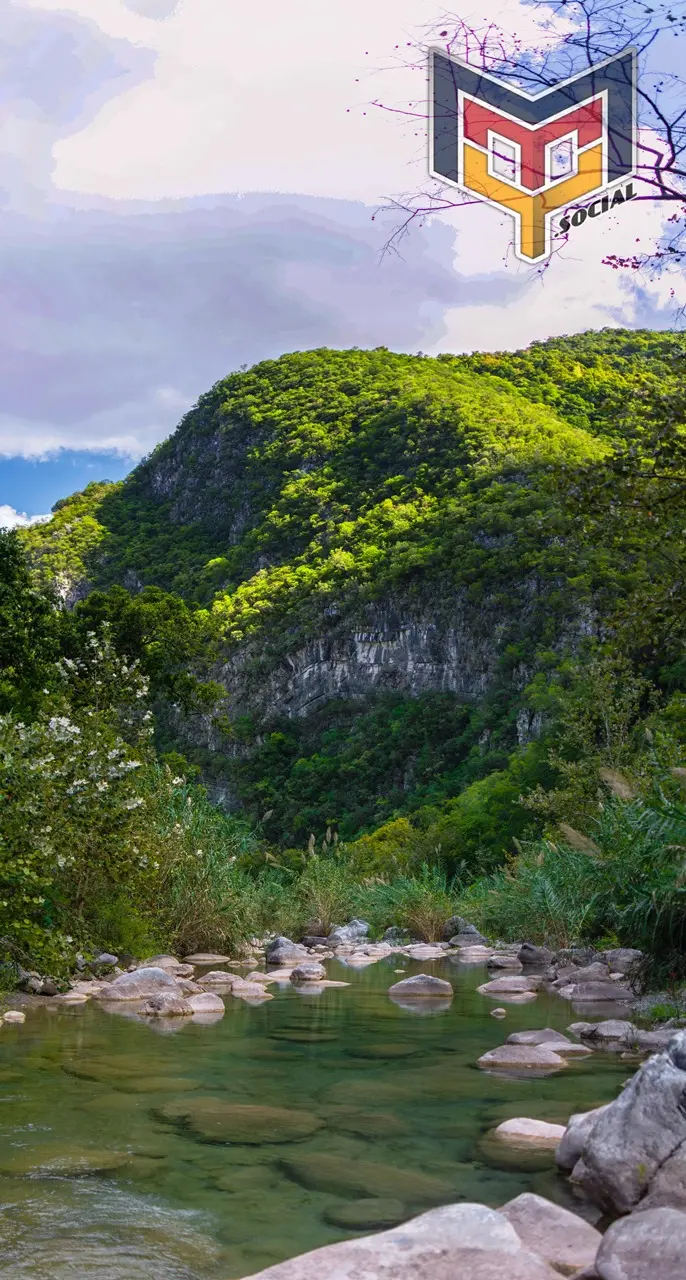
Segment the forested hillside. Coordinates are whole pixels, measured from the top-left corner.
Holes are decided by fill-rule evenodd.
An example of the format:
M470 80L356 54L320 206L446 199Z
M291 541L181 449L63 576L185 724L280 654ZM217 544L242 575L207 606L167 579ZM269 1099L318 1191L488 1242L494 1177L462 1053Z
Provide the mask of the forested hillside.
M201 398L172 435L121 484L98 483L58 503L50 522L21 532L35 591L62 601L56 649L77 661L83 635L106 633L117 662L138 662L148 688L157 757L185 777L201 776L211 796L255 825L261 859L295 870L312 847L380 876L424 866L466 884L518 854L522 842L594 824L606 782L601 770L624 777L625 804L659 784L677 795L684 723L682 588L684 339L678 333L610 330L536 344L524 352L433 358L376 351L315 351L283 356L222 380Z

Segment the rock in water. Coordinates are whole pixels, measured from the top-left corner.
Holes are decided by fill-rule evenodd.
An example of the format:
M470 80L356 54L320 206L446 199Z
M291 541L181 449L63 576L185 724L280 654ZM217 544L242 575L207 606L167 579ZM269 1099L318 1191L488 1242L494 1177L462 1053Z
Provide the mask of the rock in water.
M553 958L553 954L547 947L537 947L530 943L524 943L518 953L518 958L523 966L548 966L551 962Z
M269 942L265 948L266 962L270 965L281 966L290 963L296 964L309 958L309 954L305 948L284 936L279 936Z
M174 977L164 969L157 967L143 967L131 973L123 974L104 986L100 992L94 993L94 999L110 1002L121 1001L144 1001L163 993L182 998L182 992Z
M334 948L342 946L351 946L367 938L370 931L370 925L362 920L354 919L347 924L336 928L329 934L326 944Z
M538 1030L526 1031L513 1033L507 1037L507 1044L524 1045L535 1045L546 1044L551 1045L556 1042L562 1045L572 1043L568 1038L561 1033L549 1028Z
M503 1206L501 1211L513 1226L524 1246L541 1257L562 1274L570 1276L578 1270L593 1264L602 1238L601 1234L591 1225L566 1209L554 1204L535 1194L524 1193Z
M511 1146L552 1150L556 1150L565 1133L565 1127L539 1120L521 1117L508 1120L500 1124L493 1132L493 1137Z
M309 1189L344 1196L394 1198L411 1203L438 1203L450 1197L451 1189L450 1184L415 1169L356 1158L346 1158L324 1152L307 1152L284 1158L281 1163L286 1173L295 1181Z
M564 1134L556 1151L556 1162L559 1168L570 1173L580 1158L586 1142L600 1115L606 1111L611 1104L606 1104L585 1113L576 1113L571 1116Z
M546 1074L561 1069L567 1065L565 1060L550 1048L534 1045L517 1045L505 1044L481 1056L478 1060L477 1066L487 1070L536 1072Z
M514 993L518 994L536 992L540 984L539 979L513 974L494 979L477 987L478 994L495 995Z
M224 1002L219 996L210 992L206 992L189 996L187 1000L193 1014L223 1014L225 1010Z
M378 1229L391 1227L402 1221L407 1214L401 1200L366 1198L328 1208L323 1215L326 1221L349 1230L357 1231Z
M300 964L294 968L290 976L290 981L295 984L304 983L318 982L326 977L326 971L323 965L318 962L310 961L306 963Z
M572 1178L592 1201L605 1209L618 1213L628 1213L641 1202L642 1207L670 1203L678 1207L686 1207L686 1031L674 1035L668 1050L646 1061L616 1099L600 1115L587 1136L581 1156L572 1172Z
M182 1125L204 1142L235 1143L248 1145L277 1144L301 1141L312 1136L324 1123L319 1117L309 1112L277 1107L233 1103L217 1098L192 1098L184 1097L162 1106L157 1113L161 1119Z
M401 1000L424 999L439 999L452 998L453 990L451 983L432 975L420 974L394 983L389 989L389 994L392 998Z
M514 1228L503 1214L479 1204L463 1203L448 1205L428 1212L389 1231L328 1246L261 1271L245 1280L405 1280L560 1280L560 1274L525 1247Z
M682 1280L686 1272L686 1214L674 1208L665 1207L636 1212L614 1223L602 1237L595 1264L599 1280Z
M172 993L160 993L144 1003L140 1011L142 1017L158 1018L171 1017L180 1017L192 1015L193 1011L190 1001L181 996L176 996Z

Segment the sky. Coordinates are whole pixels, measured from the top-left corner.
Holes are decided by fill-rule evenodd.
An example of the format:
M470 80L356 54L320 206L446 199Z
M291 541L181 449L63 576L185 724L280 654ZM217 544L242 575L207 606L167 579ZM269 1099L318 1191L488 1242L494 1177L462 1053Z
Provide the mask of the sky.
M445 8L433 0L263 0L257 8L234 0L0 0L0 375L0 526L40 518L60 498L95 479L119 479L174 427L203 391L231 371L286 351L316 347L380 346L427 353L512 348L553 335L612 325L669 327L676 307L667 284L601 267L604 254L629 252L659 234L663 216L657 208L636 204L581 228L541 277L511 256L508 218L482 205L454 211L412 230L397 254L383 252L398 215L376 212L390 197L422 187L427 175L426 123L371 105L378 98L391 108L424 98L423 72L407 67L405 50ZM515 0L479 0L478 13L527 38L536 38L535 13Z

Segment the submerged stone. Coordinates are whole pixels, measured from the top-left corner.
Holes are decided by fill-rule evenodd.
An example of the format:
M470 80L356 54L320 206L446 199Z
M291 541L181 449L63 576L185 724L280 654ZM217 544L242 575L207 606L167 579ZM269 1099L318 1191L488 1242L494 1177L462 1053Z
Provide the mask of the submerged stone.
M157 1113L162 1120L182 1125L202 1141L218 1143L235 1143L247 1145L296 1142L312 1136L325 1123L319 1117L309 1112L277 1107L231 1103L222 1099L202 1097L176 1100L162 1106Z
M408 1169L392 1165L342 1157L322 1152L311 1152L284 1158L281 1163L288 1176L309 1189L339 1195L385 1197L396 1198L414 1203L439 1203L455 1192L449 1184L415 1169Z
M328 1208L323 1215L326 1222L353 1231L378 1229L393 1226L402 1221L408 1215L402 1202L396 1199L367 1198Z

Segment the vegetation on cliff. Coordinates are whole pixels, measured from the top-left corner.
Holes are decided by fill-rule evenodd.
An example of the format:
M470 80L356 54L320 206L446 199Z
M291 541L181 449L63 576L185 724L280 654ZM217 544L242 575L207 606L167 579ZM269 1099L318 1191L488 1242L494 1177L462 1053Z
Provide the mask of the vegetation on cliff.
M0 686L6 784L0 858L9 880L26 860L26 926L110 941L129 910L103 904L123 901L151 937L187 946L217 945L270 921L295 928L347 909L364 911L377 922L406 924L418 899L447 908L465 891L470 910L501 933L522 931L524 903L529 935L629 937L641 918L665 954L683 953L680 863L672 856L684 745L682 580L684 339L675 333L607 331L535 344L525 352L429 358L374 351L297 353L228 377L202 396L175 433L120 485L96 484L58 504L51 521L3 540L0 607L6 620ZM308 645L330 646L370 626L374 609L444 628L456 614L477 658L463 693L401 681L319 701L311 713L289 717L277 691ZM41 874L48 860L24 813L32 755L55 755L53 724L66 720L86 743L94 719L103 726L93 750L134 752L141 789L120 802L142 801L78 838L78 847L103 853L98 875L76 893L86 869ZM146 685L140 700L156 733L134 742L122 726L125 678L117 698L75 679L93 646ZM67 769L35 822L68 831L76 801ZM608 906L630 831L643 824L632 872L612 909ZM238 817L216 811L194 779L199 771L214 794L227 796ZM201 814L208 833L197 858L187 813ZM147 870L121 851L136 846Z

